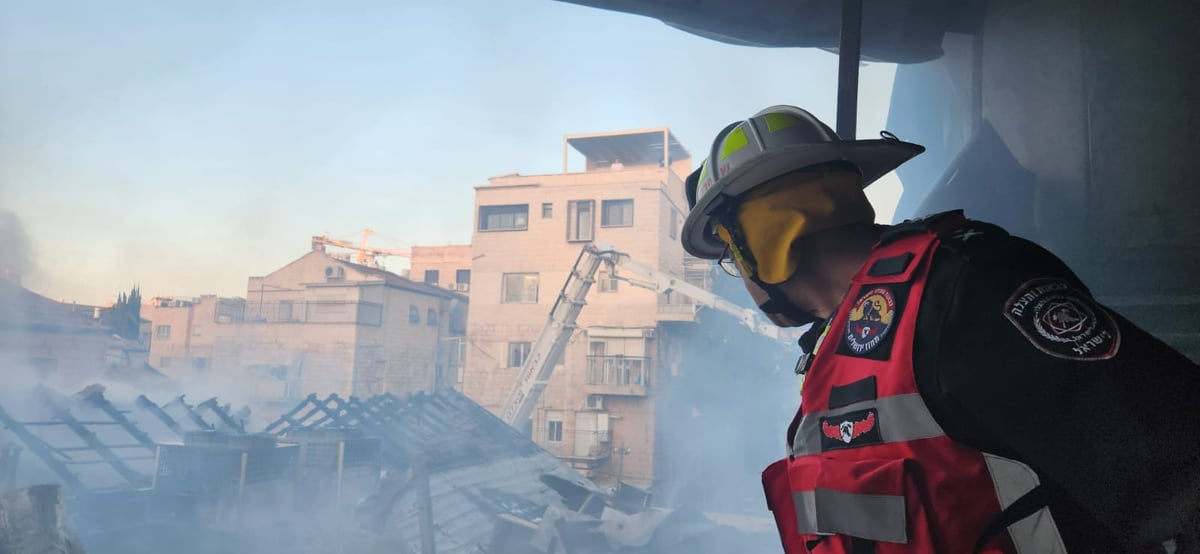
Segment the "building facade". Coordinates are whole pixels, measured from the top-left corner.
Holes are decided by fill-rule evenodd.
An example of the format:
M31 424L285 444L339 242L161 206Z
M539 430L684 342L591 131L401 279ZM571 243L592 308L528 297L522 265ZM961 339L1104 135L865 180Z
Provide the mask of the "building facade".
M453 291L416 282L378 268L360 265L315 250L263 277L249 277L246 300L206 296L191 300L158 299L143 312L153 323L151 363L173 378L186 382L235 384L247 397L263 405L292 404L311 393L365 396L388 392L400 395L452 386L457 371L450 356L442 350L444 341L465 334L466 297Z
M463 294L469 294L471 279L471 265L472 249L471 245L448 245L444 246L416 246L411 249L409 279L456 291Z
M8 386L27 384L37 380L69 387L81 386L106 375L108 365L107 354L113 339L113 330L100 322L98 309L56 302L32 292L13 281L0 278L0 360L9 375Z
M488 185L476 187L471 296L463 392L489 409L498 411L543 327L583 246L592 242L616 247L641 263L679 276L685 273L685 257L678 238L687 206L682 183L692 163L687 152L666 128L564 137L564 173L547 175L511 175L489 179ZM673 372L673 326L692 322L696 310L686 302L615 279L601 271L578 319L578 326L531 417L532 439L601 482L622 481L641 486L652 485L655 473L655 394L660 378ZM568 148L582 154L586 163L583 172L566 172Z
M238 330L233 326L243 320L246 307L246 300L239 298L225 298L214 295L205 295L195 298L186 299L165 297L154 297L142 305L142 317L150 322L149 344L150 348L148 363L164 375L177 380L186 380L196 377L208 377L213 366L217 336L233 336Z

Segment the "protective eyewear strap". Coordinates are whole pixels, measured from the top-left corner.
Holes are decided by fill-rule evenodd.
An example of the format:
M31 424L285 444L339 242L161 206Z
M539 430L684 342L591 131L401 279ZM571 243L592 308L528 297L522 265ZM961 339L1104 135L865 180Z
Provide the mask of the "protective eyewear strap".
M717 216L718 221L730 235L731 241L728 245L728 249L739 267L748 277L755 277L756 263L752 254L748 247L735 215L730 210Z

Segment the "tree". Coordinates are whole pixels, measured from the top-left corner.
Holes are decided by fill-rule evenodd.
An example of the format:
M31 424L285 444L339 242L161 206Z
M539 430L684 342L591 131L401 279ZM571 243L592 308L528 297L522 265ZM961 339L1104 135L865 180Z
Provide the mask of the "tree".
M109 312L106 324L114 329L115 334L127 340L138 340L140 333L140 312L142 301L139 286L134 286L128 294L120 293L116 302Z

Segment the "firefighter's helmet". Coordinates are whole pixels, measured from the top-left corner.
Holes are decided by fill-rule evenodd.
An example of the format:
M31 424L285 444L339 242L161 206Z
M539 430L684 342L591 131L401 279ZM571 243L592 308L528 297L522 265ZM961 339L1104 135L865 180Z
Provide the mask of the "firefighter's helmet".
M771 180L789 173L817 165L833 162L849 163L859 169L864 187L925 150L921 145L903 142L885 131L882 139L844 141L831 129L807 111L793 106L774 106L765 109L746 120L730 124L719 133L712 145L709 157L688 177L685 186L690 211L684 223L682 244L690 254L705 259L718 259L725 250L725 244L716 233L713 223L713 213L728 206L728 202Z

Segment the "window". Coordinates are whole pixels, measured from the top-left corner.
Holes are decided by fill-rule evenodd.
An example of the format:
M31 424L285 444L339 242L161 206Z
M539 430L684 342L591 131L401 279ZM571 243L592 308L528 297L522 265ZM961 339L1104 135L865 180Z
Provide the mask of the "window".
M289 300L281 300L278 307L278 320L285 322L293 320L293 302Z
M553 214L553 203L542 203L542 218L547 219L552 218Z
M563 442L563 423L561 414L557 412L547 412L546 442Z
M192 336L194 337L198 337L202 336L202 334L203 326L198 325L193 327L192 332Z
M516 342L512 343L508 343L508 367L519 368L523 366L529 354L531 346L531 342Z
M618 291L618 285L619 281L613 277L611 273L607 271L601 271L597 278L597 284L599 292L604 293L612 293Z
M420 315L419 308L415 304L411 304L409 312L409 322L413 324L420 323Z
M468 269L460 269L456 271L456 284L466 285L471 283L471 271Z
M438 327L438 312L434 309L431 308L427 310L426 325L432 327Z
M633 226L633 199L623 199L621 200L606 200L602 202L602 227L626 227Z
M502 279L502 303L538 303L538 293L539 275L535 273L515 273L513 274L503 274Z
M168 357L161 357L159 363L159 368L170 368L172 359Z
M439 270L426 270L424 273L424 283L434 285L438 285L440 281L440 274Z
M594 230L594 200L576 200L569 201L567 222L568 232L568 241L575 242L584 242L593 240Z
M209 359L202 357L192 359L193 364L193 368L197 370L203 370L209 368Z
M528 226L528 204L515 205L481 206L479 212L478 230L483 231L499 231L526 230Z
M170 339L171 331L171 325L157 325L155 333L155 338L165 340Z
M679 213L673 206L670 210L670 223L669 228L670 238L674 239L678 238L678 221Z

